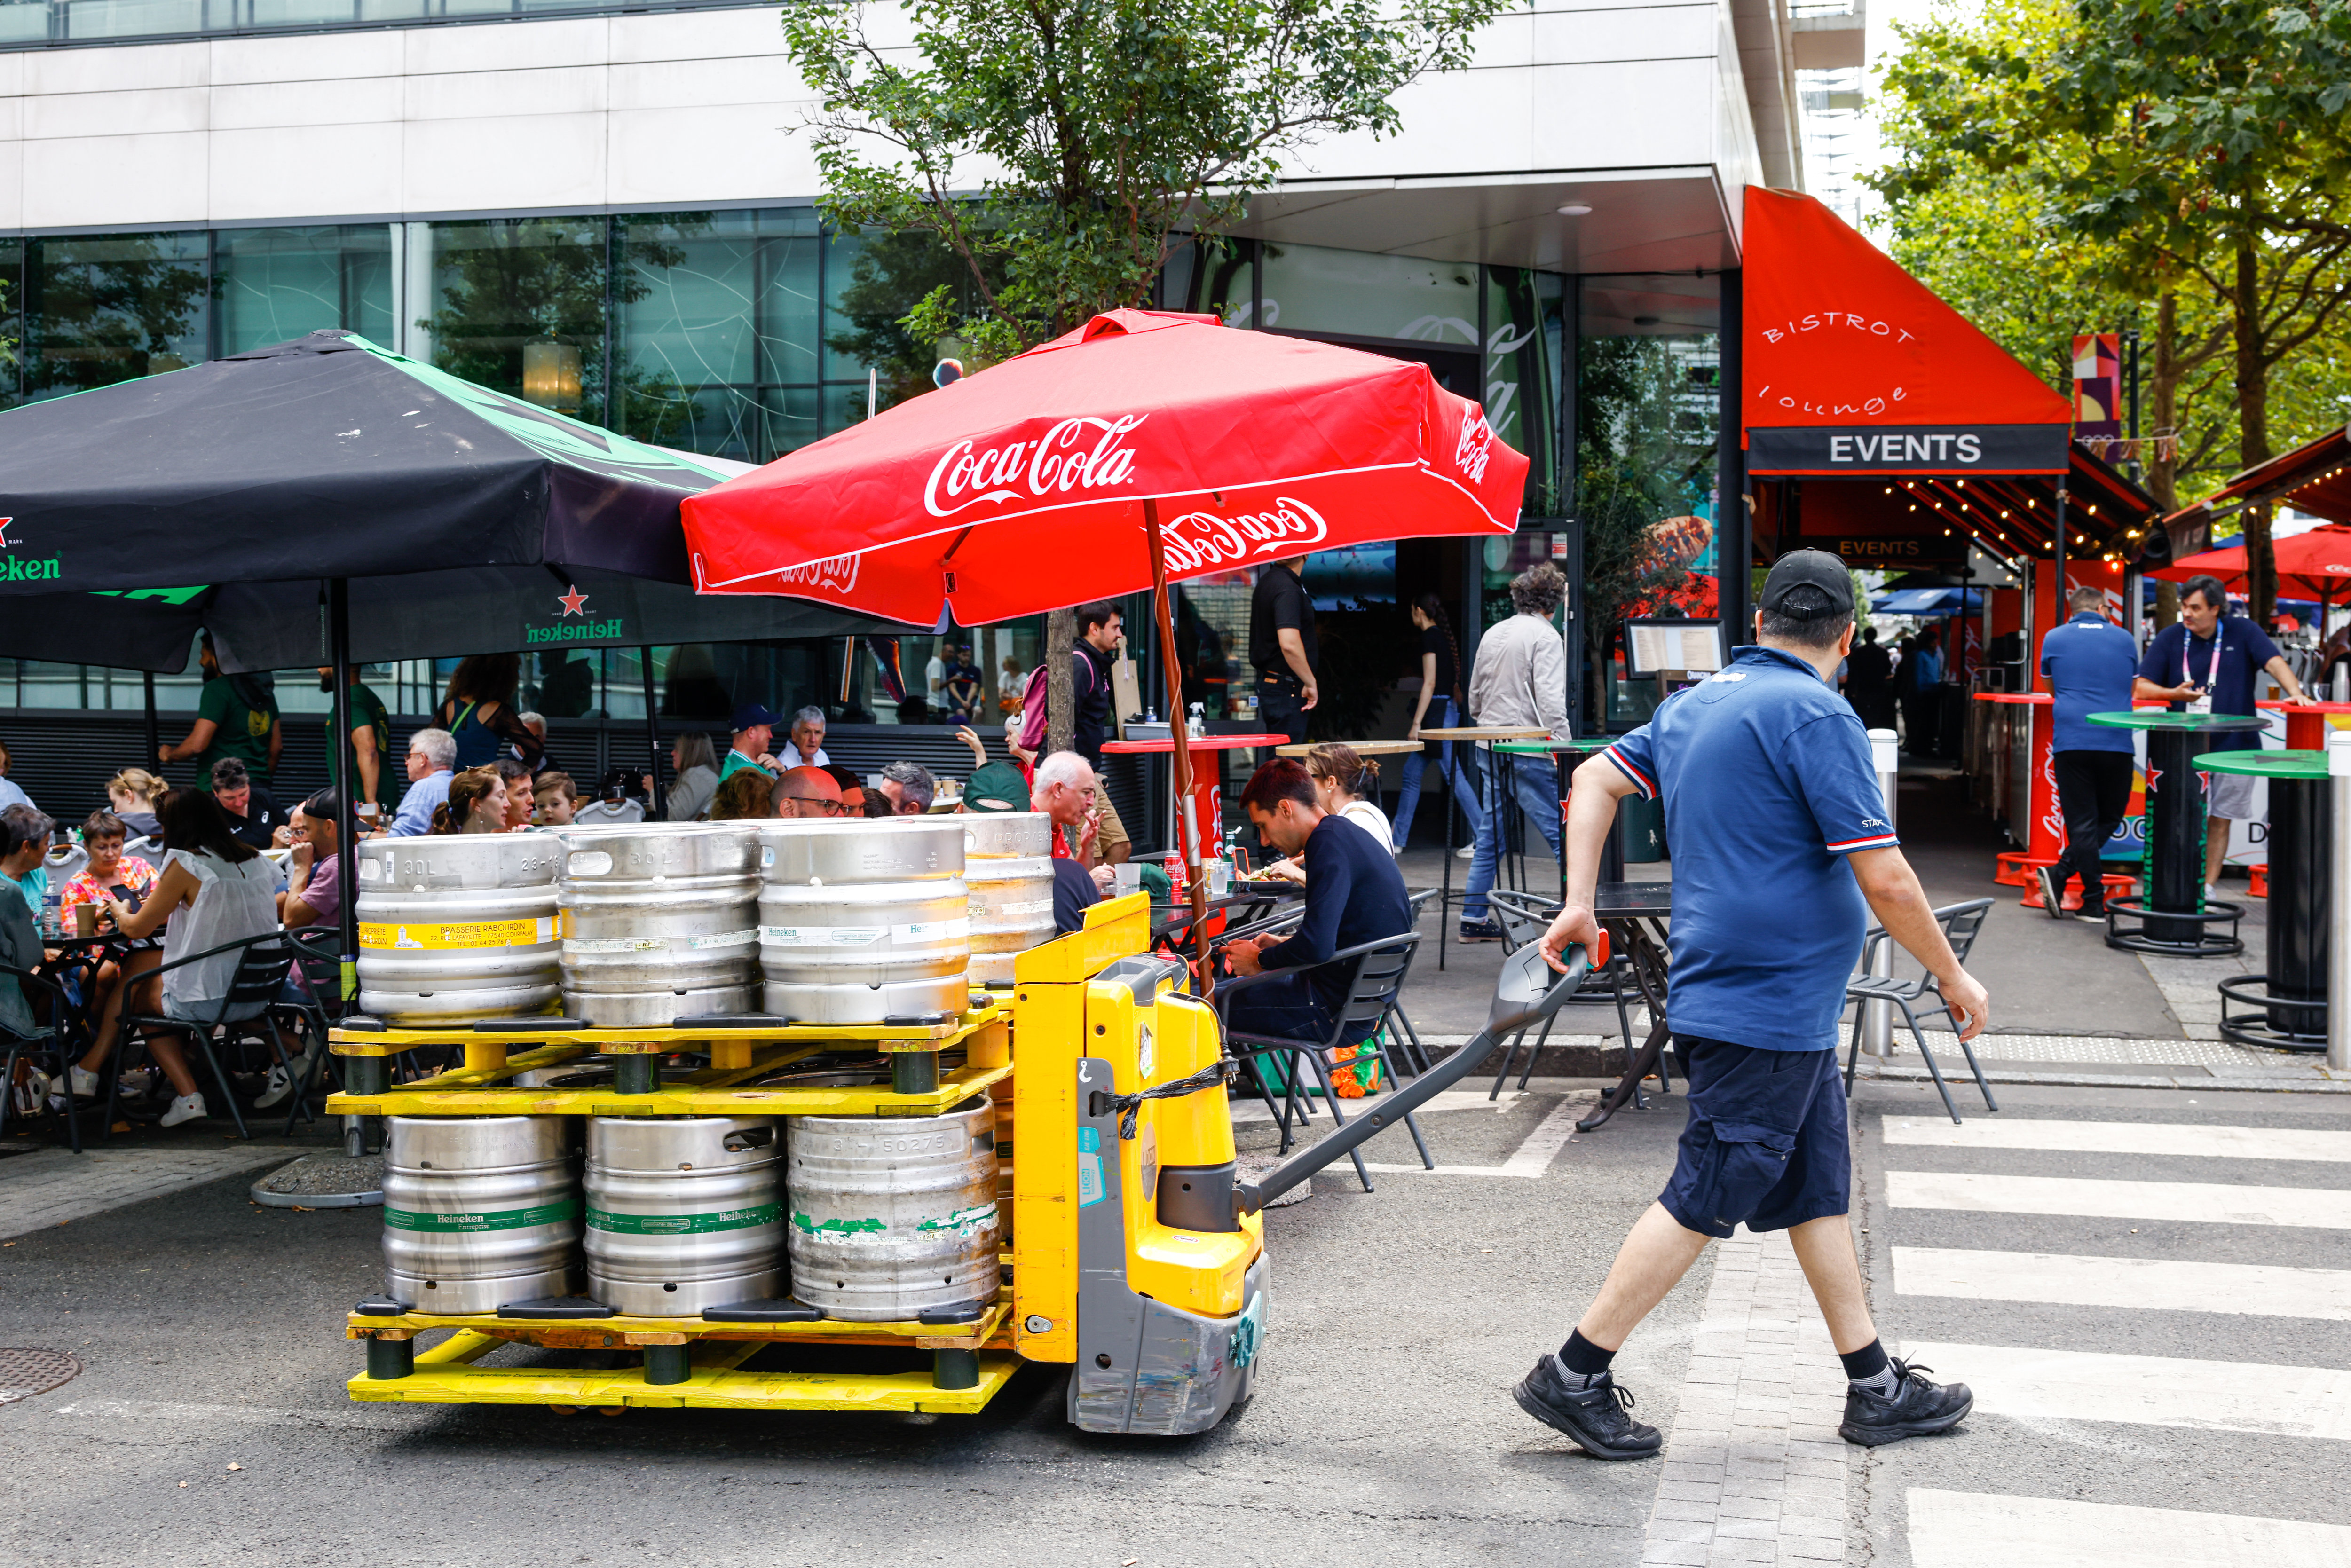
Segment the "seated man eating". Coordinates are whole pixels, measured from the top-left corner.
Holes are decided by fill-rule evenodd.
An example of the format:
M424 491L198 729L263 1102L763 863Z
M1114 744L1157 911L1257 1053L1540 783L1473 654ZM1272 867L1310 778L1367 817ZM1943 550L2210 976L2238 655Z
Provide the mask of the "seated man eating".
M1263 841L1284 853L1300 856L1306 874L1305 916L1294 936L1234 939L1223 947L1236 976L1323 964L1337 951L1411 933L1415 917L1394 855L1360 827L1322 810L1312 779L1296 759L1278 758L1259 768L1242 794L1242 803ZM1331 966L1235 992L1228 1016L1229 1027L1238 1032L1318 1040L1326 1039L1345 1003L1353 977L1348 966ZM1368 1019L1346 1044L1359 1043L1374 1027Z

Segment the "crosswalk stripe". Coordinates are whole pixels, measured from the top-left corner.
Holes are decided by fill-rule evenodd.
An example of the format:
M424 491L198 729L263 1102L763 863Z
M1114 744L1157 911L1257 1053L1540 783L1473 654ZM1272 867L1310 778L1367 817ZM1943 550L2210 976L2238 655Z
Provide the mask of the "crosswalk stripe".
M1890 1171L1886 1173L1887 1200L1895 1207L2351 1229L2351 1192L2334 1189L2064 1178L1982 1174Z
M1979 1568L1989 1563L2006 1568L2351 1568L2351 1528L2287 1520L1917 1488L1907 1490L1908 1534L1913 1568Z
M1966 1382L1975 1393L1977 1411L2019 1418L2116 1422L2335 1440L2351 1439L2351 1371L2003 1346L1905 1341L1904 1359L1934 1367L1938 1376Z
M2351 1321L2351 1270L2194 1262L2150 1259L1898 1247L1891 1249L1898 1295Z
M1941 1120L1888 1116L1880 1119L1886 1144L1927 1147L2077 1152L2351 1163L2351 1132L2201 1124L1974 1117L1959 1125Z

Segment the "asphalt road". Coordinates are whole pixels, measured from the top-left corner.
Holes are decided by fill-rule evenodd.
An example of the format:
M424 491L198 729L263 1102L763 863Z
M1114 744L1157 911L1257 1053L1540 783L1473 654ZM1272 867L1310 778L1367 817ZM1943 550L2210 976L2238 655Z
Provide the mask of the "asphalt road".
M250 1206L238 1177L26 1236L0 1253L0 1345L69 1348L89 1369L62 1389L0 1407L0 1460L12 1500L0 1515L0 1561L26 1563L1031 1563L1050 1564L1637 1563L1657 1480L1656 1467L1595 1463L1520 1414L1506 1392L1542 1350L1555 1347L1604 1271L1621 1232L1659 1186L1681 1118L1671 1105L1567 1144L1541 1178L1382 1175L1369 1196L1347 1175L1318 1177L1311 1200L1268 1215L1274 1293L1265 1373L1248 1408L1212 1434L1179 1442L1087 1437L1064 1424L1058 1373L1033 1368L978 1418L803 1417L679 1410L560 1418L543 1410L351 1405L341 1388L362 1357L340 1334L341 1313L377 1287L377 1218L371 1211L292 1213ZM1447 1165L1499 1166L1562 1102L1557 1092L1427 1118L1434 1152ZM1620 1362L1649 1419L1668 1420L1708 1270L1702 1266ZM1370 1145L1374 1161L1414 1158L1400 1133Z

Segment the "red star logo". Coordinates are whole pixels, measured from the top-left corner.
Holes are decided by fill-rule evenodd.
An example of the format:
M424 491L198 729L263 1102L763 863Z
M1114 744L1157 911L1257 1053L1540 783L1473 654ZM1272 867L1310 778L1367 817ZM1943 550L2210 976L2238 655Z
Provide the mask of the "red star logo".
M13 548L13 541L8 540L5 536L6 528L15 520L10 517L0 517L0 549Z
M583 614L586 597L573 584L569 593L558 596L562 608L561 614L568 616Z

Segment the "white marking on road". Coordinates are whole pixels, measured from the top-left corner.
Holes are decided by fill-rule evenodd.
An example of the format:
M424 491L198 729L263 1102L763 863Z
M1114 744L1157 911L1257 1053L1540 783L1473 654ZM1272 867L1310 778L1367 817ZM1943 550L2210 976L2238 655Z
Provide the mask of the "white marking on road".
M1535 1097L1531 1092L1507 1092L1500 1100L1489 1102L1485 1091L1442 1091L1427 1103L1416 1108L1415 1115L1471 1110L1501 1113L1518 1108L1516 1103ZM1230 1106L1234 1124L1273 1124L1278 1117L1258 1099L1234 1101ZM1365 1110L1377 1111L1383 1103L1383 1096L1343 1103L1342 1111L1351 1121Z
M2040 1177L2001 1175L1890 1171L1886 1174L1888 1201L1894 1207L2351 1229L2351 1192L2335 1189Z
M2351 1527L2266 1518L1916 1488L1907 1490L1908 1536L1913 1568L1980 1568L1988 1563L2005 1568L2351 1568Z
M2210 1263L2132 1258L1896 1247L1892 1249L1896 1292L1901 1295L2351 1321L2351 1270Z
M1977 1410L2023 1419L2116 1422L2334 1440L2351 1439L2351 1372L2331 1369L1972 1344L1905 1342L1903 1358L1935 1367L1938 1375L1966 1382L1974 1392Z
M90 1150L78 1155L64 1149L48 1149L0 1160L0 1239L25 1235L253 1169L285 1162L296 1153L283 1148L256 1148L249 1145L227 1148L181 1146Z
M308 1410L238 1405L196 1404L85 1397L48 1410L55 1416L133 1419L144 1422L180 1422L209 1425L223 1422L381 1430L384 1424L381 1414L400 1407L391 1404L369 1406L364 1412L348 1407Z
M1574 1135L1574 1122L1596 1102L1596 1095L1589 1092L1564 1096L1500 1166L1437 1166L1434 1170L1417 1164L1381 1164L1365 1161L1367 1170L1388 1173L1512 1177L1532 1179L1543 1176L1556 1155Z
M1976 1148L2351 1163L2351 1132L2199 1124L1975 1117L1960 1126L1943 1120L1882 1117L1882 1134L1886 1144L1946 1148Z

